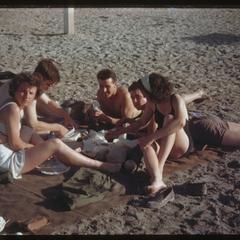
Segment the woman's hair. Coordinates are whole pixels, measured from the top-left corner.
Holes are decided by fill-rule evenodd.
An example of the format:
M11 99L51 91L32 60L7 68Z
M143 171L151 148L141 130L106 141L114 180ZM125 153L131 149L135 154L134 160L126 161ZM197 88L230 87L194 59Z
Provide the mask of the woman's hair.
M169 80L167 77L161 75L161 74L153 72L154 73L149 74L148 77L147 81L149 82L150 89L146 89L146 88L143 83L142 79L138 79L140 80L138 81L147 94L149 98L155 100L160 101L165 99L171 95L173 94L173 89L174 91L173 85Z
M39 86L41 81L42 81L42 76L38 73L33 73L33 74L29 72L23 72L19 74L16 74L14 78L10 81L9 86L9 95L13 97L14 97L15 94L20 85L25 82L29 84L30 86L34 86L37 87L37 90L35 98L36 98L41 94Z
M104 80L108 80L106 79L112 78L113 82L115 83L117 80L116 73L113 71L109 69L104 69L100 70L97 74L97 79L102 81Z
M34 71L34 73L38 73L42 75L43 79L43 81L50 81L54 83L58 83L60 81L60 77L59 72L57 68L54 64L52 59L50 59L46 58L39 61L37 66Z

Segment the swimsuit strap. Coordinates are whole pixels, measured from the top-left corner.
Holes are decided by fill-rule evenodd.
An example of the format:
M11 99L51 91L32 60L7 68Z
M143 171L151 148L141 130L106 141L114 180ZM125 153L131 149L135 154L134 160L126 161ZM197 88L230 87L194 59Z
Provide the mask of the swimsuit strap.
M11 104L17 104L14 102L8 102L6 103L0 107L0 111L6 107L7 106Z

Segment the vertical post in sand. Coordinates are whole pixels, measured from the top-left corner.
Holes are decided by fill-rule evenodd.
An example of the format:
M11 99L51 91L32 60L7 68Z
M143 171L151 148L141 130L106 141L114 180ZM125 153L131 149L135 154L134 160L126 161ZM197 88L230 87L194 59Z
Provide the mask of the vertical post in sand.
M74 34L74 8L64 8L64 33L67 34Z

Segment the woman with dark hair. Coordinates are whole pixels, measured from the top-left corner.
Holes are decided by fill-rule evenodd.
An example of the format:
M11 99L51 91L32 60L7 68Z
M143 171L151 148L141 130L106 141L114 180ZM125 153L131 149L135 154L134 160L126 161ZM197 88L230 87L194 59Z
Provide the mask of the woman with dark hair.
M123 127L110 131L106 135L107 139L112 139L124 133L129 133L134 132L146 126L150 122L153 116L158 126L156 131L139 138L139 144L143 152L145 164L150 177L151 184L146 189L147 193L152 194L166 187L165 183L163 181L163 167L168 157L175 158L175 159L187 154L192 151L193 147L191 136L188 127L188 114L184 99L179 95L174 92L172 83L165 77L158 73L152 73L138 80L139 87L145 97L146 97L147 101L144 111L140 119L131 124L127 127ZM154 148L152 142L157 142L159 148Z
M69 147L58 138L50 139L43 141L39 135L29 128L25 129L28 131L22 131L21 122L22 113L25 107L32 103L39 94L39 87L40 75L36 73L32 74L28 73L22 73L17 75L11 82L9 88L9 93L11 97L0 107L0 133L6 136L6 143L0 143L0 169L9 170L14 178L18 178L22 174L30 171L54 155L61 161L68 165L72 165L91 168L108 171L109 172L116 172L120 170L121 165L101 162L87 157Z
M39 61L34 71L42 76L40 85L41 93L33 102L24 109L24 118L25 124L37 131L39 133L53 132L57 137L62 138L69 132L69 128L78 128L78 126L66 111L55 101L49 97L45 92L60 82L60 77L59 72L53 59L45 58ZM9 92L8 94L10 80L2 85L0 88L0 104L1 106L8 97L9 99ZM43 116L49 120L49 118L53 120L51 122L41 121L43 120L38 118L39 113ZM57 119L63 119L64 123L62 124L57 123Z

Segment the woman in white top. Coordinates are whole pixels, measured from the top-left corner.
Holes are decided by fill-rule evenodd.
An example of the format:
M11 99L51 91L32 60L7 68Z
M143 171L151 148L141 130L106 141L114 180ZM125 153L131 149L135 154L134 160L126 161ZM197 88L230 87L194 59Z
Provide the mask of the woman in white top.
M17 75L11 83L9 89L9 93L12 98L0 107L0 130L1 134L5 135L7 140L5 144L0 144L0 168L8 170L11 172L14 178L21 177L22 174L30 171L48 159L54 154L56 155L58 159L68 165L72 165L92 168L112 172L116 172L120 170L120 164L105 163L87 157L69 147L57 138L43 141L39 135L29 128L21 129L21 113L25 107L32 103L36 97L40 94L38 84L41 76L38 74L22 73Z

